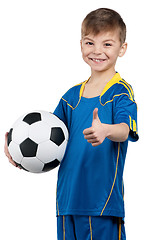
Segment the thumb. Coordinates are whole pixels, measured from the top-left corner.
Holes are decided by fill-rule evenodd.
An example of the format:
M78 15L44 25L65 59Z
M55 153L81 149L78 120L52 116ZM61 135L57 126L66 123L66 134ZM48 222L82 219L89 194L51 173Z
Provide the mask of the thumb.
M99 117L98 116L98 108L95 108L93 112L93 121L96 120L100 121Z

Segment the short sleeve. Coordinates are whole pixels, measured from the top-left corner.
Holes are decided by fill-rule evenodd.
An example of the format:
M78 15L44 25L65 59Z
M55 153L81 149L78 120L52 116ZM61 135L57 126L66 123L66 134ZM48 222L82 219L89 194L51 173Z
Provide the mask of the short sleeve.
M137 105L135 101L128 96L128 94L122 93L124 94L119 94L119 95L115 97L114 106L114 124L125 123L129 126L130 129L129 136L128 140L135 142L136 141L139 139L138 133L137 120Z
M58 104L54 112L52 113L55 115L61 120L64 122L68 129L67 116L66 118L67 113L66 115L67 109L67 105L65 101L63 99L62 97Z

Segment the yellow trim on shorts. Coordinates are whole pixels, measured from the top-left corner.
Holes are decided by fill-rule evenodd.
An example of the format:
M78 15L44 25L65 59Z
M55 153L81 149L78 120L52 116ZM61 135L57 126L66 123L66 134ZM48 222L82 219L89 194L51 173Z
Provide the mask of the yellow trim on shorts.
M63 214L63 240L65 240L65 216Z
M121 218L119 216L119 240L121 240Z
M91 220L91 216L89 216L89 220L90 232L91 240L92 240L92 227Z

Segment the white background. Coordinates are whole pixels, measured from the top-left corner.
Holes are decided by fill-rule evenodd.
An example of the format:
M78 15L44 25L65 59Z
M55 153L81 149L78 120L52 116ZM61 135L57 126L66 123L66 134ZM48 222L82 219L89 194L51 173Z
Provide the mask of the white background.
M55 199L56 191L57 169L45 174L31 174L13 167L8 161L3 152L5 132L9 130L14 121L25 112L37 109L53 111L62 95L72 86L83 81L89 77L90 73L89 67L82 60L80 49L80 31L81 23L86 14L95 9L101 7L111 8L119 12L126 23L128 31L127 35L128 49L126 55L118 61L116 69L124 79L132 85L135 93L135 97L138 104L138 120L140 140L136 143L130 143L127 156L124 175L125 185L126 231L128 240L140 240L159 239L158 227L159 201L158 187L159 181L158 170L159 166L158 119L158 62L159 46L158 23L159 19L157 1L153 0L149 1L139 0L128 1L124 0L95 0L79 1L69 0L65 1L37 0L0 0L0 7L0 133L0 239L7 240L11 239L22 240L40 240L45 239L49 240L56 239L56 206Z

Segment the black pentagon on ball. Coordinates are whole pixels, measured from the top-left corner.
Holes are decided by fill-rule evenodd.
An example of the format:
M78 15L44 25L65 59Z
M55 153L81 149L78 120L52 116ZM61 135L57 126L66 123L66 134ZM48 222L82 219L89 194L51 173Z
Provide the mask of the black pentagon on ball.
M41 171L45 172L49 171L57 167L60 163L56 158L55 160L49 163L45 164L43 170Z
M32 112L34 113L30 113L25 116L23 120L25 122L30 125L39 121L41 121L41 114L36 112Z
M51 131L50 140L56 144L56 145L60 146L63 142L65 139L65 137L63 131L60 127L55 127L51 128Z
M12 136L13 128L11 128L8 134L7 141L8 147L9 145L12 140Z
M33 141L29 138L27 138L27 139L23 141L20 145L20 149L23 156L26 157L35 157L36 155L37 150L38 146L38 144Z

